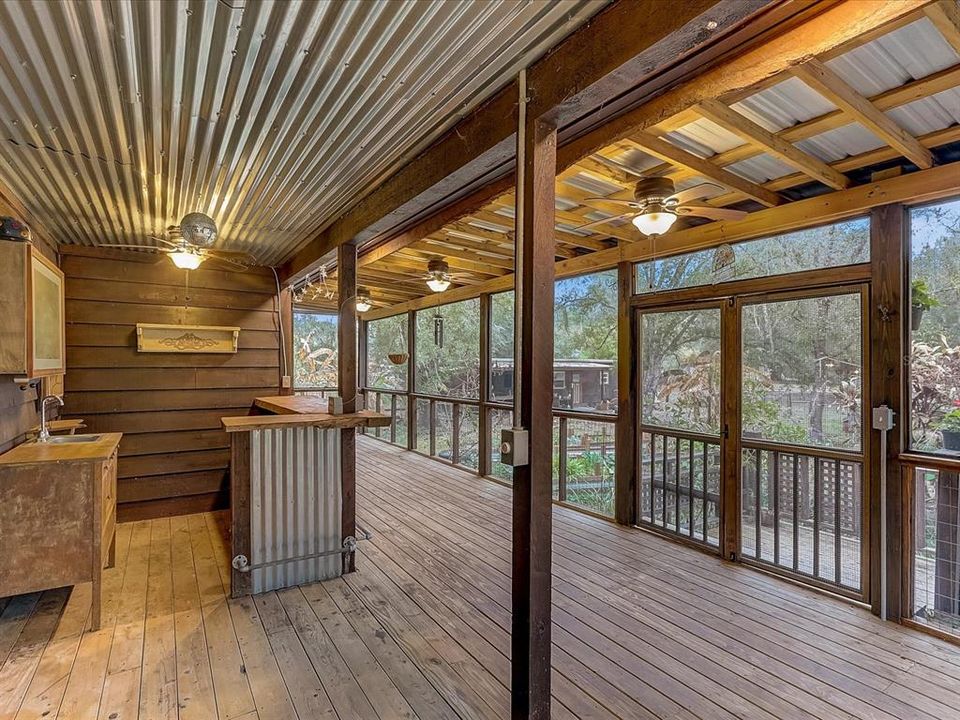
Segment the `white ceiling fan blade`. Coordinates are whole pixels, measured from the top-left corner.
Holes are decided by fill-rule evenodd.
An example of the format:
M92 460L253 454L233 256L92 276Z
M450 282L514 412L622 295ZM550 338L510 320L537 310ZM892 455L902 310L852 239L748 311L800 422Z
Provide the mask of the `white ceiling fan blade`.
M670 196L667 200L675 200L678 205L692 202L708 198L714 196L725 189L721 186L713 183L702 183L695 186L677 192Z
M167 249L150 246L127 244L105 244L95 246L104 249L111 249L138 250L152 252L168 252Z
M150 235L149 238L163 244L169 246L167 247L175 248L179 247L179 244L168 239L164 237Z
M675 212L679 215L691 215L716 220L740 220L748 214L744 211L727 208L719 208L706 205L691 204L687 204L674 208Z
M634 210L620 215L605 218L588 223L574 228L575 231L579 231L588 230L598 226L611 223L624 218L631 217L637 214Z

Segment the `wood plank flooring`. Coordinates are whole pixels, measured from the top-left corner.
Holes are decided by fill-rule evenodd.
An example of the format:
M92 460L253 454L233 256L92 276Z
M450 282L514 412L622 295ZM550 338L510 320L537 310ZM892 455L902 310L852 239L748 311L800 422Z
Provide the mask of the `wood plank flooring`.
M227 600L228 566L225 514L194 515L120 525L116 568L107 571L103 627L88 633L90 585L0 599L0 720L28 718L90 719L387 720L509 717L510 489L368 438L359 438L358 519L375 537L361 544L360 571L343 579L236 600ZM562 719L705 718L927 720L960 717L960 647L875 619L863 609L683 547L639 530L626 529L559 507L554 514L554 716Z

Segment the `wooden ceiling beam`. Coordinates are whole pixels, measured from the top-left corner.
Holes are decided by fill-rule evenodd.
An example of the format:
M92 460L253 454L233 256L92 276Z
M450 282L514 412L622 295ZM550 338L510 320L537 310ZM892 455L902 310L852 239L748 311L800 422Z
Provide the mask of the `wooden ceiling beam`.
M902 157L899 151L885 145L857 155L844 158L831 164L837 171L848 172ZM933 148L950 143L960 142L960 125L955 125L926 134L917 138L925 148ZM805 174L795 173L775 179L764 184L767 188L778 192L808 183L809 179ZM720 207L743 200L743 195L732 193L710 199L707 203Z
M820 159L806 153L780 137L724 104L714 100L706 100L697 106L698 113L723 128L733 133L812 178L834 189L844 189L850 186L850 179Z
M709 159L702 158L686 151L662 139L640 130L628 138L642 151L665 161L685 168L703 177L733 190L738 191L764 205L771 207L781 204L784 200L779 195L713 164Z
M659 125L669 118L692 108L707 99L719 99L730 104L737 95L755 92L756 87L814 56L826 54L861 38L885 33L902 23L907 16L915 17L917 11L926 4L925 0L843 0L804 22L776 35L770 41L746 50L726 61L718 63L692 80L678 85L558 149L558 166L563 169L617 140Z
M940 33L956 52L960 55L960 8L955 0L939 0L925 7L924 12Z
M919 142L819 60L812 59L793 69L794 74L806 84L838 107L920 168L927 169L933 166L934 160L930 151L922 146Z
M869 98L870 102L882 112L895 108L958 86L960 82L960 64L958 64L898 87L883 92ZM795 143L852 123L853 119L842 110L838 109L806 121L795 124L776 133L778 137L789 143ZM765 151L753 145L745 144L728 150L711 157L711 161L722 167L761 155ZM654 175L665 175L675 180L680 180L693 175L688 171L680 169L665 163L648 169L645 174Z
M657 239L657 257L745 240L790 232L804 228L861 216L872 208L898 202L918 204L939 200L957 193L957 174L960 170L960 162L911 173L754 212L737 221L713 222L669 233ZM556 263L556 277L566 277L612 268L621 262L637 262L650 258L651 248L649 239ZM486 292L498 292L513 287L513 274L494 279L444 298L419 298L367 315L372 319L477 296Z
M526 71L532 118L552 112L566 123L618 96L634 84L648 80L679 59L718 41L763 10L750 3L726 12L718 0L687 0L662 13L662 0L634 0L612 4L538 60ZM367 239L364 235L387 223L399 224L403 213L427 210L441 196L467 184L466 180L497 168L514 156L513 137L516 130L517 82L512 82L450 129L444 136L386 180L325 229L321 230L284 264L281 272L285 281L296 281L343 242ZM718 26L711 34L692 21L707 12Z

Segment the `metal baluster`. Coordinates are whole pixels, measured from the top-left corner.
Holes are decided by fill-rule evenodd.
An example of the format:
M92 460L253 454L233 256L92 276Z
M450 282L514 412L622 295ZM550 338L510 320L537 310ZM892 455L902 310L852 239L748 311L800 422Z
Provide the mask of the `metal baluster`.
M820 458L813 458L814 466L814 522L813 533L814 537L813 544L813 575L819 578L819 557L820 535L820 505L821 463Z
M799 566L799 513L798 509L799 499L799 456L795 453L793 456L793 554L793 570L798 572Z
M454 465L458 465L460 461L459 434L460 430L460 403L453 403L451 410L451 430L452 434L451 445L451 460Z
M774 549L774 564L779 566L780 550L779 523L780 502L779 491L780 482L779 471L779 452L775 450L772 454L773 505Z
M835 581L837 585L841 585L841 535L840 531L841 527L841 462L839 458L835 460L834 484L835 504L834 532L835 572Z
M562 501L566 501L567 497L567 453L568 449L567 438L567 417L560 416L558 424L558 500Z
M675 515L674 519L675 523L675 532L680 535L680 457L681 439L678 437L674 439L675 445L675 474L674 495Z
M657 525L655 514L657 510L657 489L653 479L656 472L657 462L657 433L650 433L650 525Z
M702 497L702 537L705 544L708 538L707 534L708 530L708 524L707 520L708 510L707 490L708 482L708 456L709 452L708 445L705 441L703 444L703 462L702 485L703 496Z
M390 442L394 444L396 443L397 406L397 394L391 394L391 415L390 438Z
M691 438L688 442L688 533L688 537L693 538L694 516L694 442Z
M762 452L756 449L755 454L756 463L755 464L756 489L755 500L755 557L758 561L762 558L761 549L761 495Z
M667 436L663 435L663 442L662 465L661 471L662 483L662 528L668 529L667 518Z

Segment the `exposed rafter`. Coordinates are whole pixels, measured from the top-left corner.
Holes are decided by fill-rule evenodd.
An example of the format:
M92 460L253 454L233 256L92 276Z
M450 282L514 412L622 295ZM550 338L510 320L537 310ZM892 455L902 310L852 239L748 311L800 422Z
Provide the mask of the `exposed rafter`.
M794 74L806 84L846 112L852 118L874 133L885 142L896 149L908 159L922 169L931 168L934 162L931 152L925 148L913 137L820 61L814 58L795 68Z
M704 117L737 135L810 177L836 189L844 189L850 186L850 179L823 161L804 152L795 146L724 104L714 100L707 100L697 105L697 111Z

